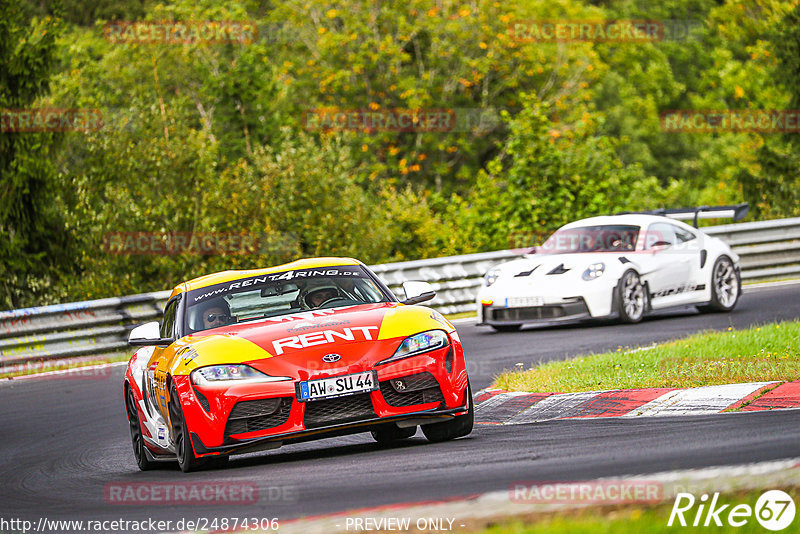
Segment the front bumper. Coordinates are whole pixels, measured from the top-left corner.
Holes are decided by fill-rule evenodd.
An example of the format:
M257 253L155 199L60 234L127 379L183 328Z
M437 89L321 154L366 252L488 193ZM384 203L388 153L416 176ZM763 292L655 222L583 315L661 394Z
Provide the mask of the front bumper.
M454 417L466 411L467 372L461 344L452 339L450 345L438 350L375 367L380 388L375 391L313 401L299 402L296 390L297 380L257 385L235 386L223 389L203 388L191 384L188 375L174 377L196 454L236 454L278 447L286 443L366 431L388 422L423 424Z
M558 303L527 307L508 307L479 304L481 312L479 325L493 325L542 324L549 324L591 318L591 314L585 300L581 297L567 298Z

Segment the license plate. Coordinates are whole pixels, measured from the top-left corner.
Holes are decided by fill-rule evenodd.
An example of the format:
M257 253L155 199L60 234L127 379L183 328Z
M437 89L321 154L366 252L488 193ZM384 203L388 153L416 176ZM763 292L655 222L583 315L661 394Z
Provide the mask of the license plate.
M544 301L543 297L512 297L506 299L506 308L528 307L544 306Z
M298 395L298 400L305 401L349 395L357 393L368 392L378 389L378 384L375 371L368 371L360 373L321 379L299 382Z

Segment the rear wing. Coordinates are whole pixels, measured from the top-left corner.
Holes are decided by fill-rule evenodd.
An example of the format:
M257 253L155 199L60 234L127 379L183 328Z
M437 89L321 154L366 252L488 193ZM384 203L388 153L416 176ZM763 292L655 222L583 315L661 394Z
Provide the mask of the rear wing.
M749 203L742 203L736 205L711 207L709 206L703 206L688 208L666 209L660 209L648 211L630 212L621 212L617 215L634 213L641 214L660 215L679 220L693 220L694 227L698 228L698 219L732 218L734 222L738 222L746 216L749 210Z

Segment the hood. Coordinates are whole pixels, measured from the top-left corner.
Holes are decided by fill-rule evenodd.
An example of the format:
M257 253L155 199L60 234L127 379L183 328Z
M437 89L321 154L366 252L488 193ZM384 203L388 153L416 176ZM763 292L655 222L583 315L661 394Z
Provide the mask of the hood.
M515 284L527 282L534 283L539 283L564 279L580 278L586 269L591 265L597 263L604 263L607 271L619 269L628 263L638 265L637 253L604 252L602 253L545 254L527 255L519 259L496 266L492 270L499 270L500 276L497 283L511 283Z
M187 344L178 352L173 370L177 374L187 374L197 367L226 363L247 363L271 375L296 376L304 369L315 369L369 368L374 362L390 357L405 337L427 330L438 329L453 333L454 327L439 312L422 306L408 306L397 303L378 303L319 310L275 317L212 329L181 338ZM336 363L324 364L321 357L330 353L339 354L341 358Z

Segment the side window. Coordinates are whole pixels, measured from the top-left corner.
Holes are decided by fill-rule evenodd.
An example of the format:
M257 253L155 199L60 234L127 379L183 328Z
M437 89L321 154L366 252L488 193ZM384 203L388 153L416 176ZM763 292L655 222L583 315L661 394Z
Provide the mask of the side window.
M674 226L667 223L653 223L648 227L645 243L645 249L651 249L655 247L672 246L675 244L676 240L675 234L673 230Z
M160 335L163 338L168 338L173 336L176 316L179 299L175 298L167 303L164 314L161 326Z
M685 243L694 239L696 239L696 235L693 233L687 230L674 225L671 225L677 239L678 243Z

